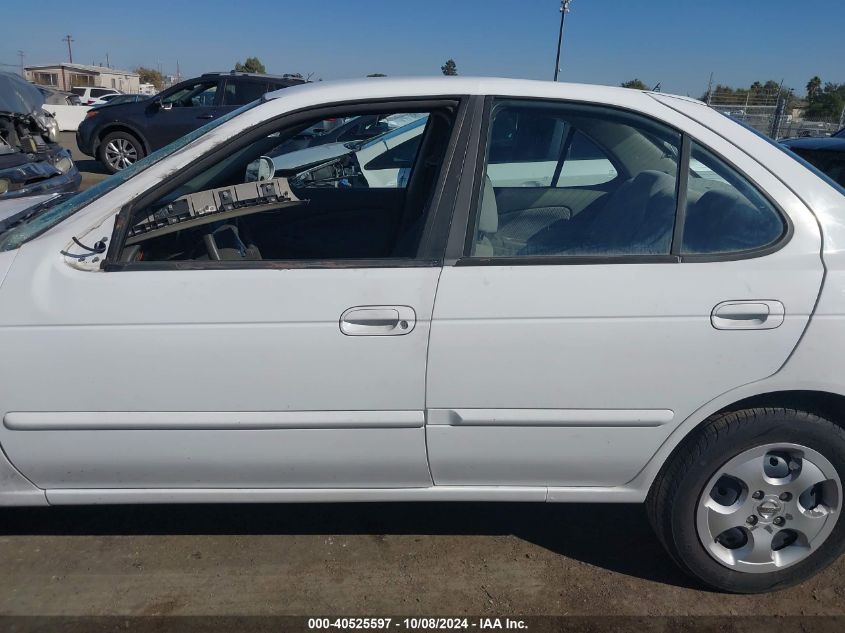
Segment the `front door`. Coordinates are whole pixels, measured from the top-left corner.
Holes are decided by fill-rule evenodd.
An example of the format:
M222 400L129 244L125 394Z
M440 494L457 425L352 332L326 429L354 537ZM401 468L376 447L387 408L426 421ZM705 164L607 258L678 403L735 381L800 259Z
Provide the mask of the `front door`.
M770 376L782 366L802 334L823 279L818 228L806 208L793 218L792 226L740 169L771 193L780 191L792 210L801 207L774 177L721 139L701 128L701 143L649 118L614 109L559 103L500 100L493 103L485 163L468 223L469 238L455 265L445 267L439 283L431 335L427 390L429 458L435 484L453 485L615 486L631 481L673 429L700 406L731 389ZM729 155L734 167L705 145ZM685 209L685 220L675 222L678 207Z
M12 462L37 485L45 489L208 488L378 488L430 486L424 431L425 368L431 315L441 263L429 257L430 244L421 237L433 216L431 205L458 106L452 101L418 113L432 121L416 128L422 139L420 152L409 165L410 177L389 187L371 186L352 151L322 166L254 182L252 163L286 140L270 130L244 147L233 142L230 155L200 168L125 211L130 229L106 270L80 270L75 261L57 257L72 235L58 230L24 247L2 290L18 299L0 318L0 344L6 349L0 366L4 411L0 442ZM247 189L281 187L288 196L249 198ZM150 219L189 207L203 216L174 216L163 226ZM224 191L238 197L237 213L225 206Z
M217 79L209 79L182 85L163 95L148 106L145 133L152 150L158 149L220 116L224 110L219 104L220 98Z

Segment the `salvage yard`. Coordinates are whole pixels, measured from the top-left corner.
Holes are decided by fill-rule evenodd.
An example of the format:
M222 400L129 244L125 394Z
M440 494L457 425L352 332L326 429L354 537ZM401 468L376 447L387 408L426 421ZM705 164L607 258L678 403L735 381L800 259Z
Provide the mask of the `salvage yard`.
M754 596L727 595L695 589L667 556L649 528L642 507L634 505L452 504L389 504L93 507L1 510L0 519L0 613L7 615L292 615L359 614L376 615L539 614L652 616L657 615L828 616L845 614L845 557L805 584L786 591Z

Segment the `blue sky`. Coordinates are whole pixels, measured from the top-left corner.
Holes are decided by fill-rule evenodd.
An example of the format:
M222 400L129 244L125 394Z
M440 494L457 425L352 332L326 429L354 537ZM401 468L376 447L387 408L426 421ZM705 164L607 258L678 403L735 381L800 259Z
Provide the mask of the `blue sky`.
M27 64L67 61L64 34L73 34L74 62L104 64L108 52L113 67L162 66L166 73L174 73L177 60L185 77L212 70L230 70L235 61L255 54L273 73L298 72L328 79L362 76L373 71L397 75L439 74L439 66L450 56L456 60L460 74L550 79L553 73L558 24L558 0L257 0L132 0L91 1L41 0L37 3L6 0L2 9L4 26L0 46L0 64L18 64L17 50L25 50ZM566 24L562 80L613 85L636 76L651 85L661 82L664 91L701 96L712 71L717 82L745 87L755 80L782 80L802 95L808 78L817 73L826 81L845 82L845 0L815 0L803 3L781 0L574 0Z

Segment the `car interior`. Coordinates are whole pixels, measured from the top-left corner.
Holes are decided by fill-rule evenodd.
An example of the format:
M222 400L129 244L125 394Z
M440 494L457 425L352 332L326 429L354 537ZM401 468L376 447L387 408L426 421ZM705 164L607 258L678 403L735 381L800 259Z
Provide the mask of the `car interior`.
M427 117L417 133L393 148L384 143L384 152L360 165L356 143L321 145L335 152L315 163L313 151L287 142L320 121L312 121L268 135L206 168L152 203L133 211L120 262L294 260L416 258L427 210L451 134L455 113L453 106L446 105L421 114ZM294 166L277 170L271 157L292 148L300 153L285 157ZM374 177L379 169L408 175L387 186Z
M573 107L564 110L539 104L504 104L494 110L488 144L488 159L480 197L475 239L471 254L476 257L664 255L670 254L677 202L680 136L671 130L645 119L610 110ZM696 148L693 154L700 171L690 170L683 249L690 253L736 252L776 241L785 227L778 213L747 182L706 151Z

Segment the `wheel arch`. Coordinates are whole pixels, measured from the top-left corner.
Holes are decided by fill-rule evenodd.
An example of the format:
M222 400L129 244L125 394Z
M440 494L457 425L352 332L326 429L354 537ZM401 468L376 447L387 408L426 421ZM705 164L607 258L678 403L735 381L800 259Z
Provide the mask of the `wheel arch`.
M804 386L780 387L761 383L756 390L750 387L738 389L708 403L697 410L675 429L636 477L625 486L640 489L643 499L652 488L660 473L664 471L678 453L694 439L702 427L708 423L714 416L743 409L768 407L797 409L823 417L845 429L845 391L834 386L827 386L816 388L808 388Z
M103 126L98 132L96 136L97 140L97 145L94 151L98 152L99 148L106 136L112 133L121 131L130 134L139 140L143 147L145 154L149 154L151 150L145 137L138 129L131 125L121 122L114 122Z

